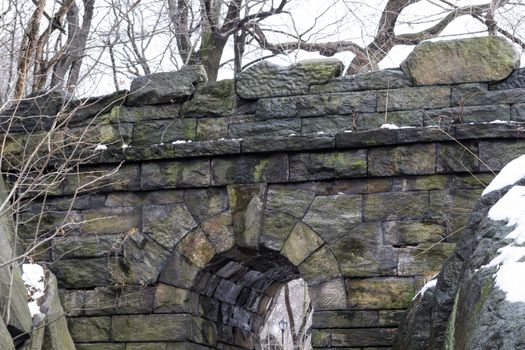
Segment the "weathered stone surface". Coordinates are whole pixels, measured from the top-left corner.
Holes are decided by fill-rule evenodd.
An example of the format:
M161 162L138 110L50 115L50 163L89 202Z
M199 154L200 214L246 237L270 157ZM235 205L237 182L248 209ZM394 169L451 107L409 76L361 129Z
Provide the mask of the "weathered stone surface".
M165 284L159 283L156 289L155 296L155 313L191 313L193 309L193 302L196 296L191 292L189 290L175 287Z
M173 121L179 118L180 104L169 104L167 105L147 106L131 107L121 106L117 106L112 109L110 114L100 116L101 122L105 122L114 124L127 123L137 123L156 120L168 120Z
M415 293L413 279L411 278L400 278L386 277L384 278L345 279L348 298L348 307L355 309L393 309L406 308L410 303Z
M261 245L272 250L280 251L291 232L297 220L296 218L285 213L272 210L266 210L264 214L262 230L260 241Z
M92 344L86 343L78 343L80 344L76 344L76 349L79 350L125 350L126 344L124 343L90 343Z
M454 143L452 144L438 144L437 147L436 172L466 172L470 173L478 171L479 162L478 157L478 150L477 143L461 142L461 144Z
M191 140L195 139L195 135L197 120L190 118L184 119L165 120L153 121L148 121L135 124L133 129L132 144L133 146L144 145L151 145L175 142L179 140Z
M353 130L354 124L356 118L352 115L326 115L328 116L302 118L302 127L301 132L304 134L315 134L324 135L322 134L334 135L339 132L343 132L346 130Z
M108 281L108 262L106 258L95 258L91 259L74 259L70 260L62 259L54 262L48 268L56 275L59 285L59 286L67 288L91 288L99 286L105 286Z
M433 42L425 42L417 46L414 50L401 65L402 70L418 85L445 84L486 81L495 81L507 78L515 68L519 67L519 56L512 44L502 37L492 36Z
M82 218L84 222L81 226L81 230L82 234L93 234L97 235L102 234L107 234L124 233L139 229L140 223L140 212L138 208L134 207L116 207L112 208L90 209L81 212Z
M15 349L11 336L6 327L2 319L0 319L0 346L2 349L9 350L15 350Z
M432 190L436 190L446 188L452 180L446 175L431 175L429 176L403 177L393 179L392 187L392 191L398 192L401 191L409 191Z
M111 329L114 340L119 341L175 341L192 340L194 331L192 329L192 316L187 314L159 314L155 315L113 316Z
M309 227L301 222L298 222L293 229L281 250L281 253L285 256L296 266L300 264L324 243L322 239Z
M90 342L95 342L97 341L102 342L110 340L111 328L111 318L108 316L101 316L97 317L77 317L68 319L68 325L71 336L75 343Z
M363 328L365 329L337 329L332 332L332 346L337 347L348 347L350 348L362 346L388 346L392 345L396 330L397 329L381 328L373 328L369 329Z
M375 148L370 150L368 156L368 174L375 176L400 175L410 175L431 174L435 173L436 161L436 150L434 144L417 144L419 145L401 146L393 148Z
M361 113L357 116L355 121L356 131L360 131L365 130L379 128L384 124L392 124L401 127L420 127L424 125L424 121L426 117L424 110L406 110L402 111L389 111L385 113Z
M177 287L187 289L191 288L197 275L200 271L200 269L175 250L164 265L159 277L159 282L165 283Z
M222 188L208 188L204 189L191 189L185 190L184 195L185 202L187 206L197 222L201 223L210 218L224 212L228 209L228 194L226 189Z
M197 121L197 128L195 136L196 140L209 140L225 138L229 137L228 132L229 122L230 118L198 118Z
M336 241L340 237L355 227L361 222L362 212L362 200L360 195L355 195L337 194L339 195L320 196L316 197L302 221L315 230L322 239L329 244Z
M390 276L396 273L397 266L397 254L393 248L389 246L384 246L382 240L382 229L380 223L363 223L348 232L336 242L331 245L331 249L339 262L343 276L347 277Z
M334 136L303 136L299 135L289 136L290 134L286 136L278 136L250 137L242 140L242 150L244 153L259 152L284 151L305 151L310 149L314 149L316 150L333 148L335 141Z
M83 99L75 100L68 102L64 111L66 118L69 118L69 125L81 123L83 124L92 122L91 118L96 118L97 122L105 120L104 115L111 112L113 108L119 108L119 106L123 104L128 94L128 90L120 90L109 94L95 97L91 97Z
M207 76L203 66L198 65L196 66L184 66L180 71L157 73L136 78L132 82L130 88L130 94L126 101L126 106L136 106L174 103L189 99L195 91L195 84L207 81Z
M236 80L236 89L237 93L241 98L248 99L254 99L266 97L296 95L307 94L311 85L318 84L323 84L327 82L332 78L341 75L344 66L341 61L334 59L326 59L322 60L310 60L299 62L298 64L286 67L279 66L266 61L264 61L251 67L237 75Z
M379 325L379 315L377 311L323 311L319 312L313 312L312 327L320 329L327 328L352 328L373 327Z
M154 239L154 240L168 249L172 248L191 230L197 226L197 224L186 206L182 204L178 205L151 205L143 207L142 216L142 231Z
M69 296L66 300L69 307L79 308L83 316L102 316L120 314L128 314L151 313L154 309L154 305L155 289L151 287L137 286L127 286L116 290L110 287L101 287L84 291L83 295L79 296ZM77 303L82 302L80 306Z
M19 100L14 101L10 107L1 111L0 114L7 116L30 116L45 115L52 116L56 115L65 104L72 100L72 96L63 90L55 89L50 90L34 92ZM28 126L29 130L34 129L24 122L24 125Z
M327 281L314 285L308 287L313 308L317 311L328 310L341 310L346 309L345 288L344 282L342 278L338 278Z
M394 193L386 193L370 194L364 197L363 214L364 221L388 220L421 219L428 215L429 210L428 197L428 193L423 192L417 193L412 193L402 192Z
M383 91L377 95L377 112L384 112L400 110L438 108L447 107L450 105L450 97L451 91L450 87L444 86L431 86L427 87L403 88Z
M499 90L510 89L521 88L525 87L525 68L520 68L513 71L511 75L506 79L500 82L494 83L489 85L489 90Z
M375 92L350 92L348 93L340 93L286 97L266 98L258 100L256 110L256 116L263 117L283 118L284 117L305 117L341 114L351 114L357 112L376 112L377 97Z
M480 170L498 171L501 170L505 164L525 153L525 143L521 142L507 141L480 141L479 146Z
M183 104L181 112L183 117L194 117L217 116L226 116L232 114L235 101L234 84L234 80L221 80L219 81L206 83L198 85L192 99Z
M445 237L445 228L441 225L430 222L410 221L389 221L384 223L384 237L385 243L396 246L416 245L422 243L438 242Z
M412 81L400 70L381 70L362 74L352 75L347 75L337 78L329 80L326 84L318 85L312 85L310 89L310 93L315 94L339 92L344 92L370 90L391 89L410 86Z
M344 178L354 176L365 175L367 171L367 154L366 150L358 150L356 151L333 152L327 153L298 153L290 157L290 180L295 181L316 180L325 179Z
M207 220L201 224L201 226L208 239L211 243L216 252L219 253L226 251L233 247L235 243L235 235L232 216L231 212L226 212L218 215Z
M251 121L229 124L229 137L238 138L259 136L263 135L267 137L276 136L287 136L291 134L301 134L301 120L298 118L288 118L284 119L255 121Z
M195 265L202 268L212 259L215 254L214 248L201 229L197 229L187 234L177 245L176 250L188 259Z
M326 245L320 248L303 261L298 267L302 277L309 285L316 284L327 281L339 276L341 274L337 260L334 255Z
M206 159L196 159L194 160L168 161L149 163L143 164L141 170L141 188L146 189L155 189L171 187L172 188L199 187L210 185L210 161Z
M268 156L243 156L236 158L216 158L212 160L211 169L212 167L212 185L220 185L265 182L279 182L288 180L288 158L286 154L273 154Z
M524 94L525 90L523 88L509 89L493 91L487 91L487 84L465 84L454 86L452 89L451 104L457 106L485 105L490 104L512 104L525 102Z
M233 222L233 226L237 244L248 247L257 247L261 229L261 225L263 212L262 207L262 203L266 189L265 185L261 184L255 185L235 185L227 187Z
M430 126L438 126L446 130L451 124L474 123L488 123L495 120L510 121L510 105L482 105L480 106L452 107L453 108L434 109L426 111L425 125Z

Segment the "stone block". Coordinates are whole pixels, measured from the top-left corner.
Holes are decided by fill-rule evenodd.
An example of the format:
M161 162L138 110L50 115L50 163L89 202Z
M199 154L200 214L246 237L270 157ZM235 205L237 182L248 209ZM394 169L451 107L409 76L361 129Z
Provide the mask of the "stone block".
M139 166L135 164L126 164L128 165L114 166L82 167L77 171L73 173L66 174L63 186L63 195L73 194L77 192L80 193L97 190L97 192L128 191L133 191L139 189Z
M341 275L341 272L336 258L326 245L320 248L303 261L298 267L301 277L310 285L316 284L330 280Z
M248 99L254 99L266 97L296 95L307 94L311 85L318 84L323 84L327 82L332 78L341 75L344 66L341 61L334 59L326 59L322 60L310 60L299 62L298 64L285 67L276 65L267 61L264 61L249 68L237 75L236 80L236 89L237 93L241 98Z
M390 192L392 189L392 179L388 178L370 178L366 179L346 179L330 181L325 181L316 183L316 193L319 195L336 195L340 193L349 194L363 194L367 193Z
M152 315L140 315L112 316L111 331L113 340L118 342L171 341L176 341L193 340L192 320L192 316L187 314L156 314Z
M340 93L286 97L267 98L258 100L256 110L256 116L263 117L283 118L284 117L310 117L328 115L338 115L351 114L357 112L376 112L377 97L375 92L350 92L348 93Z
M48 267L57 277L59 285L64 288L74 289L91 288L108 285L108 265L107 258L95 258L91 259L74 259L70 260L62 259L54 262Z
M314 312L326 310L342 310L346 309L346 300L345 285L342 278L337 278L332 280L327 281L314 285L309 285L308 289Z
M234 108L235 100L234 81L230 79L210 82L197 85L195 92L192 99L182 104L181 115L184 117L195 117L218 116L227 116L232 114Z
M229 206L228 201L228 194L226 188L208 188L204 189L189 189L185 190L184 195L185 202L187 206L197 222L201 223L210 218L227 211Z
M337 347L345 347L350 348L364 346L368 349L368 347L375 346L383 347L392 346L397 329L395 328L364 328L362 329L336 329L332 330L332 346Z
M126 350L126 344L124 343L77 343L79 344L75 344L76 350Z
M71 235L54 238L51 246L53 259L74 258L90 258L107 256L111 254L120 242L120 235L85 235L81 236Z
M136 207L114 207L112 208L88 209L81 212L84 223L81 226L81 232L84 234L109 234L130 232L139 229L140 225L140 210Z
M399 246L416 245L422 243L431 243L438 242L444 238L446 234L444 226L435 223L422 221L388 221L383 223L384 229L384 242L393 246Z
M328 116L313 117L301 118L302 126L301 132L304 134L318 134L320 135L325 134L334 135L340 132L344 132L346 130L353 130L356 119L356 115L326 115Z
M413 278L385 277L380 278L346 279L347 300L349 309L401 309L409 306L415 293Z
M265 210L263 219L262 232L260 238L260 244L265 247L276 251L280 251L293 228L297 220L296 218L285 213L272 210Z
M361 195L355 195L337 194L339 195L318 196L315 198L308 211L304 217L303 222L313 229L326 243L330 244L334 242L340 237L361 223L362 213L362 200Z
M154 305L155 313L191 313L194 307L193 304L196 298L195 294L186 289L174 287L160 282L156 287Z
M382 193L365 195L363 209L364 213L363 216L365 221L403 220L410 219L421 219L429 215L428 193L424 192L393 192L391 193Z
M321 311L313 313L312 322L312 327L317 329L334 328L356 328L377 327L379 324L379 315L377 310L364 311L360 310L356 311L340 311Z
M489 90L497 90L510 89L521 88L525 87L525 68L520 68L514 70L511 75L501 82L497 82L489 85Z
M224 252L234 247L235 241L235 236L232 215L229 211L218 215L207 220L201 224L202 229L211 243L216 253Z
M447 175L431 175L427 176L423 176L397 177L392 180L392 191L398 192L399 191L411 191L434 190L443 189L447 187L451 181L450 177Z
M203 65L196 65L194 66L184 66L178 71L156 73L136 78L132 81L130 88L130 92L125 104L128 106L137 106L176 103L187 100L195 93L195 84L207 81L207 76Z
M356 148L361 147L361 148L373 146L386 145L396 145L398 142L398 134L397 130L383 129L377 129L373 130L369 130L354 132L347 131L336 135L336 148Z
M68 319L68 325L69 331L75 343L90 342L95 342L97 341L102 342L110 340L111 324L111 318L108 316L102 316L98 317L77 317Z
M215 290L214 297L226 303L233 305L235 305L238 298L244 286L225 279L221 279L219 284Z
M423 110L404 110L402 111L390 111L382 113L361 113L355 117L355 122L356 130L358 131L379 128L384 124L392 124L401 127L420 127L424 125L424 121L425 115Z
M232 215L233 227L236 238L236 244L242 247L258 248L259 239L261 232L261 227L263 211L263 202L266 189L266 185L262 184L255 184L253 185L231 185L227 187Z
M148 145L152 145L166 143L170 143L179 140L195 140L195 135L197 122L196 119L190 118L183 119L163 120L139 122L134 125L132 140L132 146Z
M366 175L367 169L367 150L352 150L352 151L317 153L298 153L290 156L290 180L295 181L316 180L325 179L342 178Z
M117 291L117 290L107 287L101 287L84 291L84 302L82 307L84 316L96 316L122 314L152 313L154 309L155 288L151 287L127 286Z
M430 86L426 87L412 87L380 91L377 96L377 112L385 112L401 110L423 109L448 107L450 104L450 97L451 91L450 87L444 86Z
M215 139L228 138L228 129L230 118L199 118L197 121L196 140L211 140Z
M159 343L157 342L153 343L150 342L146 343L128 343L126 346L126 350L165 350L168 345L168 343Z
M158 281L167 284L177 287L187 289L191 288L193 285L198 273L200 272L200 268L194 265L179 253L175 251L172 254L166 262L162 270Z
M212 167L212 185L240 184L245 183L272 182L280 182L288 180L288 157L284 154L274 154L267 156L242 156L234 158L216 158L212 160L211 169Z
M461 142L461 144L455 143L444 144L442 143L437 144L437 158L436 171L441 173L458 172L469 172L467 173L477 172L479 164L478 157L478 150L477 143L471 142Z
M318 85L312 85L310 89L310 94L318 94L340 92L371 90L392 89L410 86L412 81L400 70L392 70L386 69L383 70L353 75L347 75L329 80L326 84Z
M455 244L451 243L436 243L428 244L421 244L416 247L409 247L400 249L399 258L398 274L401 276L409 276L422 275L431 277L437 274L440 270L443 264L455 247Z
M507 78L519 64L519 56L513 45L504 38L495 36L486 36L461 39L431 42L427 41L418 45L401 65L402 70L410 77L416 85L449 84L472 82L497 81Z
M194 159L192 160L170 161L161 161L142 164L141 179L141 189L161 189L174 188L201 187L210 185L210 161L207 159Z
M505 140L501 141L479 141L480 171L491 171L496 172L500 170L509 162L525 153L525 143L521 140Z
M379 310L379 326L382 327L398 327L404 319L406 315L407 312L404 310Z
M457 85L452 87L451 104L453 106L491 105L525 103L525 89L521 88L509 89L492 91L488 91L487 84L481 84L469 84Z
M386 276L395 275L397 267L397 254L393 248L382 244L382 228L380 223L363 223L345 234L337 242L330 244L331 249L339 262L342 274L347 277Z
M239 138L259 136L264 136L268 137L275 136L287 136L291 134L301 134L301 122L300 118L287 118L285 119L277 119L265 120L249 121L237 123L230 123L228 133L229 137L235 138Z
M334 147L335 139L333 136L308 136L294 135L296 136L252 137L246 138L242 140L242 153L263 152L294 151L319 150L320 149L329 149Z
M177 251L183 255L195 265L201 268L205 267L208 262L212 259L215 253L213 246L207 238L202 229L198 228L198 229L192 231L185 235L177 245L176 247Z
M329 348L331 345L331 330L319 329L312 329L311 342L312 346L317 348L320 347L325 347Z
M436 150L434 144L418 144L414 145L391 147L380 147L369 150L368 159L368 173L373 176L411 175L431 174L435 173L436 161Z
M139 123L147 121L160 120L168 120L173 121L180 117L179 113L180 109L180 104L168 104L166 105L147 106L133 107L117 106L112 109L110 114L106 114L100 117L101 121L111 123L118 124L123 122L130 123Z
M296 266L300 264L324 243L322 239L309 227L301 222L297 222L282 248L281 253Z
M510 121L511 112L511 108L509 105L499 104L497 105L485 105L475 106L457 107L438 109L433 109L426 111L425 125L434 126L439 126L445 130L453 124L474 123L487 123L496 120Z
M168 249L172 248L189 232L194 229L197 225L190 212L184 204L176 204L172 205L148 205L143 207L142 214L142 231L154 239L154 240Z

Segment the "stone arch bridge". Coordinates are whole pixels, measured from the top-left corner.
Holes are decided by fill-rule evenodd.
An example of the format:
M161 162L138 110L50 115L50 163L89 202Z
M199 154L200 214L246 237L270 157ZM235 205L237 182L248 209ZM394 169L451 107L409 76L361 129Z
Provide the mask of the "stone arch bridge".
M413 67L424 65L420 52L411 56L402 70L386 70L362 75L340 77L342 63L332 60L307 62L284 68L262 62L230 81L206 82L199 67L188 67L177 73L161 73L135 80L129 92L89 100L74 111L68 130L77 131L97 114L90 143L108 145L64 181L44 202L36 201L21 215L29 220L19 230L19 236L30 243L35 233L34 213L46 211L39 225L41 237L68 218L67 233L54 237L35 257L57 275L71 334L79 350L182 349L254 349L272 299L283 283L301 277L306 281L314 309L311 339L313 348L369 349L390 348L404 311L423 284L437 272L461 234L475 201L496 172L509 160L525 151L522 122L525 117L524 71L516 70L505 80L516 64L513 60L501 73L483 59L462 70L456 62L443 62L460 70L451 77L421 78ZM27 117L22 122L45 128L46 119ZM71 206L71 199L81 184L83 188ZM384 124L395 124L406 128L379 128ZM90 186L93 178L112 173ZM504 66L496 58L494 66Z

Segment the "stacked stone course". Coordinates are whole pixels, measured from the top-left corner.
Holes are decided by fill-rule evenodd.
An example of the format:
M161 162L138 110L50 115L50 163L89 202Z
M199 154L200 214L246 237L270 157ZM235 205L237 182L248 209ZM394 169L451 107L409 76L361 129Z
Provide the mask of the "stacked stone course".
M467 80L425 85L401 70L388 70L361 75L339 77L343 67L339 61L311 61L285 68L266 63L252 67L236 77L235 81L206 82L199 66L139 79L128 94L120 92L101 101L114 101L111 110L98 115L91 142L108 147L66 180L44 205L47 214L40 226L42 233L56 226L65 216L75 224L67 235L54 238L40 258L56 275L62 290L64 308L68 310L70 331L78 350L254 349L271 301L284 282L301 277L307 282L314 309L311 342L315 349L389 349L405 310L420 287L438 271L466 225L470 211L483 188L506 162L524 153L525 91L524 70L516 70L503 82L487 81L481 73L469 72ZM124 160L116 174L81 195L66 215L74 190L98 174L109 173ZM93 102L75 111L69 130L81 129L100 108ZM489 80L505 79L517 65L510 50L507 65L491 75ZM47 118L27 117L20 122L46 129ZM35 235L32 221L18 231L27 241ZM490 44L497 38L464 41L463 46ZM25 214L28 218L42 209L37 202ZM380 129L387 123L411 128ZM497 119L506 123L488 124Z

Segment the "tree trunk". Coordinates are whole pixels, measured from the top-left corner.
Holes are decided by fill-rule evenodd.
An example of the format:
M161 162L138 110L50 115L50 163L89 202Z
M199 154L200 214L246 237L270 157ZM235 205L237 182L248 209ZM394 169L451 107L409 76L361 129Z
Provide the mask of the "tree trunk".
M216 81L221 60L224 49L227 42L227 38L223 38L216 34L209 32L203 34L202 39L199 51L198 50L197 55L204 67L207 73L209 81Z

